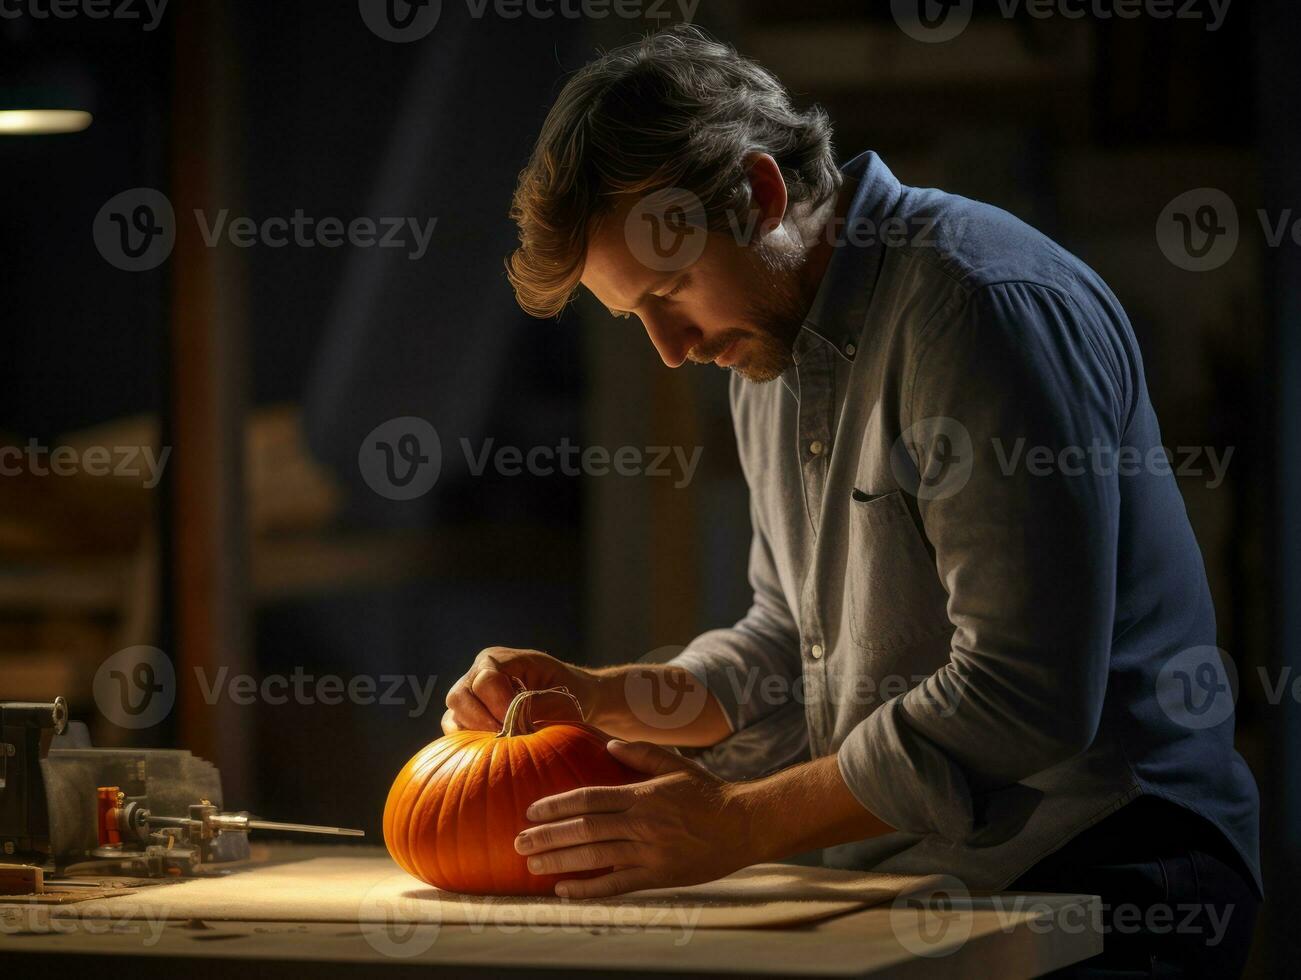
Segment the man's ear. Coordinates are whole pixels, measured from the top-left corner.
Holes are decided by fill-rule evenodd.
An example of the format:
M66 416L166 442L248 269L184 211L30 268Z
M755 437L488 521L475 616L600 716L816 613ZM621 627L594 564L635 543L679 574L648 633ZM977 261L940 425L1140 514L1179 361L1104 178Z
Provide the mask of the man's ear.
M788 202L786 185L779 166L773 157L766 153L754 153L747 159L748 177L751 187L751 206L758 213L754 228L757 237L769 233L779 226L784 218Z

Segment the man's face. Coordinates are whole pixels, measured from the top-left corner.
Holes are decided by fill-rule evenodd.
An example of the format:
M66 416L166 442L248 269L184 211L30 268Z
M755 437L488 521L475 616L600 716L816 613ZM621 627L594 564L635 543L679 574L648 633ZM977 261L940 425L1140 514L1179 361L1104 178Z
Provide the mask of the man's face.
M756 234L752 244L740 244L730 232L711 233L695 230L698 237L675 262L671 246L682 245L681 228L666 227L646 229L660 234L658 238L640 238L636 221L665 221L661 215L653 218L632 211L640 202L626 201L598 222L589 241L581 282L616 316L638 316L665 365L676 368L688 360L732 369L751 382L772 381L790 365L793 345L808 305L798 286L799 253ZM652 244L661 251L647 252Z

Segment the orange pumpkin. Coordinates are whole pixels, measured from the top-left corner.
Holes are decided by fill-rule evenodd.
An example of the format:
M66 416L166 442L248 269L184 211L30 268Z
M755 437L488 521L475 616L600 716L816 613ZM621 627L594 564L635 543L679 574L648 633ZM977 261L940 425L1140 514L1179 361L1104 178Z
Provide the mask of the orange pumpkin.
M438 888L466 893L511 895L554 894L554 885L564 877L586 877L606 873L608 869L581 874L535 875L528 870L525 857L514 850L514 837L532 823L524 818L527 807L539 799L587 785L621 785L647 778L617 761L606 749L607 735L580 721L531 721L529 701L539 694L564 694L577 704L567 690L522 691L511 702L500 732L458 731L436 739L416 754L398 774L388 796L383 819L384 840L391 856L408 873Z

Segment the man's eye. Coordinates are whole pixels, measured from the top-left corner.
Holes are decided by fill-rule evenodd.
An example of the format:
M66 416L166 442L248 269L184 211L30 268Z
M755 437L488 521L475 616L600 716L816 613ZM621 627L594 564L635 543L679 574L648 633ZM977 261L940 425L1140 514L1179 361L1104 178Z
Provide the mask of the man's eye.
M689 281L689 277L684 277L677 282L673 289L663 295L663 298L669 298L675 295L685 288Z

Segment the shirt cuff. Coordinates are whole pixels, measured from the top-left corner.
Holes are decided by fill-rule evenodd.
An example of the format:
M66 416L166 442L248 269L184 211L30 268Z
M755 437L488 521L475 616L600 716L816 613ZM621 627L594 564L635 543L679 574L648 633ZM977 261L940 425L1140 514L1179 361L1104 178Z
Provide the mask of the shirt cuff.
M849 790L867 810L896 830L919 835L935 834L957 844L970 840L975 832L971 791L964 773L943 751L913 729L908 722L902 695L883 704L851 731L837 752L838 767Z
M718 702L728 722L731 732L735 733L746 727L743 708L734 683L737 667L737 658L728 651L707 649L703 644L712 634L706 633L697 639L693 645L669 661L668 665L683 668L705 686Z
M685 751L688 756L722 779L732 781L758 778L809 760L808 728L802 704L791 702L778 711L706 748Z

